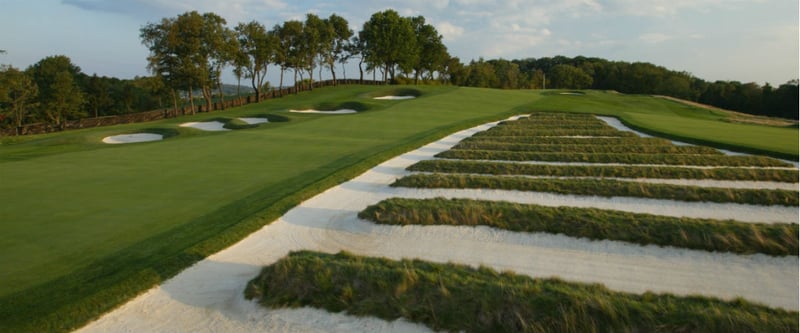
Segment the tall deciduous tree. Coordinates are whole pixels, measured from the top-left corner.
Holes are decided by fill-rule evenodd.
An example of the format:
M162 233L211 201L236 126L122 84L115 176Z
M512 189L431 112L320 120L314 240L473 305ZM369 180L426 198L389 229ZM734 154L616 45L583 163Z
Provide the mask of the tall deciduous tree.
M179 15L175 18L165 18L159 23L150 23L140 29L142 43L150 49L149 63L148 67L157 76L162 77L173 90L183 90L188 93L191 106L194 114L193 90L197 88L201 89L206 100L206 106L210 109L212 103L210 88L214 80L214 68L218 65L226 63L224 56L219 50L225 49L224 45L230 36L229 31L225 28L226 20L213 13L206 13L201 15L196 10ZM175 104L177 109L177 99L173 93Z
M579 68L571 65L561 64L552 67L548 74L548 87L570 89L583 89L591 87L593 80L591 76Z
M441 71L449 57L446 46L442 43L442 37L432 25L426 24L424 16L418 16L411 19L412 26L416 35L417 57L413 67L415 84L417 84L419 79L427 71L429 74L428 78L432 80L433 72Z
M332 14L326 21L332 34L330 38L327 40L328 44L325 50L326 52L323 57L324 61L330 69L334 85L338 84L335 69L335 65L336 61L344 63L349 58L348 54L348 50L350 39L353 35L353 31L349 27L348 21L342 17L335 14Z
M404 72L408 72L412 70L418 56L416 44L417 40L410 19L400 17L396 11L390 9L385 11L376 13L371 16L370 20L365 23L359 37L363 42L366 62L373 67L383 67L385 81L388 75L392 81L395 77L395 72L398 67Z
M303 32L303 23L296 20L285 21L281 26L275 26L272 31L278 38L278 46L276 49L276 56L275 61L281 68L280 85L283 86L283 79L285 70L291 68L294 73L294 86L297 87L297 77L298 73L302 68L302 61L304 49Z
M19 135L22 127L38 103L36 99L38 94L38 87L30 77L24 72L11 66L0 66L0 112L4 115L9 115L13 122L16 128L16 134Z
M70 119L76 119L87 115L82 109L82 105L84 101L84 96L74 80L72 75L67 71L63 71L55 74L52 85L49 87L52 91L51 98L42 104L45 116L49 119L51 123L60 129L64 129L66 121Z
M251 84L256 93L256 100L260 101L262 90L268 71L268 65L274 61L275 57L276 45L275 36L267 32L264 26L254 20L246 24L240 23L236 28L238 38L242 53L246 56L240 60L243 66L245 77L251 79Z
M26 70L36 84L39 90L39 114L54 126L60 129L64 128L66 120L78 118L87 114L82 109L84 101L84 95L77 83L77 78L80 74L80 68L72 63L68 57L62 55L46 57L30 67Z

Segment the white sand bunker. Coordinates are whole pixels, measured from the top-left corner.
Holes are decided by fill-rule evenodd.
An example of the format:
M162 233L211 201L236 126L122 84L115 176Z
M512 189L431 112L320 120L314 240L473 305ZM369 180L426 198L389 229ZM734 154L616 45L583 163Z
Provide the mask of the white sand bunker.
M224 123L217 121L212 121L210 122L189 122L181 124L180 123L180 127L189 127L198 129L206 131L228 131L229 129L224 128Z
M310 109L306 110L289 110L290 112L297 113L321 114L350 114L357 113L357 111L352 109L344 109L328 111L325 111Z
M265 123L267 123L270 121L266 118L237 118L240 120L250 125Z
M134 134L127 134L105 137L102 141L107 144L119 144L134 143L156 141L163 140L163 135L150 133L136 133Z
M375 97L374 99L379 100L400 100L413 99L417 97L415 96L383 96L379 97Z

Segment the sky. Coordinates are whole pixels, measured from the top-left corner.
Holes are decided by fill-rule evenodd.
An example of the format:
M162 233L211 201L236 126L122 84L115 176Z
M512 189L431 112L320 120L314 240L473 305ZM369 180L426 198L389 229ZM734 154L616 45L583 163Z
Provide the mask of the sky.
M326 17L333 13L348 19L351 29L357 32L373 13L392 8L404 16L424 16L441 34L450 54L467 63L473 59L516 59L551 57L555 55L597 57L615 61L648 62L673 70L684 71L707 81L730 80L776 86L799 77L799 48L798 0L375 0L327 1L315 0L0 0L0 51L0 63L25 68L48 56L66 55L87 74L125 78L149 75L146 68L148 51L141 43L139 31L142 26L189 11L213 12L225 18L231 28L241 22L258 21L268 28L292 19L303 20L307 12ZM346 71L351 78L354 74L352 67ZM273 83L276 70L269 76ZM231 74L226 81L236 81Z

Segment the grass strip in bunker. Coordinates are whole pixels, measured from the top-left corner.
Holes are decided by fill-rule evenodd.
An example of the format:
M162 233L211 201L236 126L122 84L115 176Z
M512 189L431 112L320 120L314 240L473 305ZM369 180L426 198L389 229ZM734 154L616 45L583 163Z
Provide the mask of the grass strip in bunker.
M700 250L750 254L759 253L777 256L798 255L798 224L778 223L774 224L756 223L745 223L728 220L681 218L590 208L560 207L548 207L537 205L463 199L417 199L391 198L370 206L358 214L360 218L387 225L424 225L485 226L517 232L542 232L596 240L613 240L645 245L655 245Z
M706 166L753 167L792 167L791 164L772 158L760 156L697 155L693 154L647 154L629 153L625 154L619 153L554 153L482 150L472 150L459 149L455 150L449 150L438 154L434 157L441 158L472 160L534 161L551 162L613 163L634 164L679 165Z
M507 136L472 136L461 141L467 143L500 142L510 144L514 143L519 144L565 145L633 145L640 146L644 145L653 146L672 146L672 142L666 139L650 137L561 137Z
M771 205L798 206L798 192L783 190L715 188L707 188L695 186L685 186L662 184L641 183L602 179L542 179L519 177L506 177L450 174L414 174L395 181L391 186L417 188L488 189L514 190L576 195L608 197L634 197L694 202L736 203L767 206Z
M702 179L744 181L770 181L775 182L798 183L798 173L796 169L737 168L725 167L704 169L667 166L630 166L620 165L616 166L606 165L589 166L583 165L551 165L479 161L457 160L423 160L407 168L410 171L423 172L508 175L542 176L559 177L591 177L624 178L677 179Z
M554 278L532 278L509 272L500 272L484 267L475 268L457 264L440 264L417 260L396 261L387 259L355 256L347 253L329 254L307 251L292 253L275 263L264 268L259 276L247 284L246 296L269 308L307 306L359 316L372 316L387 320L402 318L425 325L439 331L490 332L715 332L797 332L798 313L758 305L741 299L730 301L698 296L684 297L656 293L635 294L612 291L599 284L572 283Z
M636 133L620 131L610 127L595 129L580 129L560 128L557 126L544 126L537 128L520 128L508 126L498 126L486 131L475 134L475 136L483 137L500 136L522 136L526 137L530 136L539 137L563 137L578 136L601 137L635 137Z
M718 150L713 148L700 146L650 145L631 145L597 144L593 143L589 144L574 144L570 145L562 144L531 144L509 143L498 141L482 141L478 142L461 142L451 149L468 150L481 150L510 151L552 153L626 153L653 154L687 154L710 155L724 155Z

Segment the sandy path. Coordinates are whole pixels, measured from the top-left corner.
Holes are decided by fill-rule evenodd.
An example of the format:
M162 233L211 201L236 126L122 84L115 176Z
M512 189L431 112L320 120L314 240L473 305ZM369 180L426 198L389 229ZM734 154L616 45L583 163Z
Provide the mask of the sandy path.
M327 190L286 213L283 217L232 246L192 266L175 277L83 328L79 332L238 332L260 331L281 332L356 331L411 332L429 331L424 327L401 321L390 323L375 318L359 318L310 309L288 310L267 310L243 299L243 288L263 267L285 256L289 251L303 249L332 252L347 250L356 254L397 259L411 257L440 262L454 261L471 265L483 264L501 270L509 270L536 277L558 276L567 280L602 283L613 289L640 293L648 290L681 294L702 294L728 298L739 296L773 306L798 309L798 257L741 256L731 254L634 245L612 241L591 241L547 234L517 233L481 227L422 226L382 226L359 220L355 215L368 205L393 196L425 197L454 196L499 198L499 191L473 190L469 193L447 190L397 189L386 186L405 174L407 166L447 149L462 139L492 125L483 125L456 134L385 162L350 181ZM687 203L677 203L671 210L687 211ZM566 195L548 199L563 206ZM732 209L726 206L711 208L718 213ZM543 199L533 194L529 199L540 204ZM587 204L601 200L597 198L583 198ZM508 191L518 199L521 192ZM654 206L668 203L657 201ZM617 206L631 205L627 202Z

